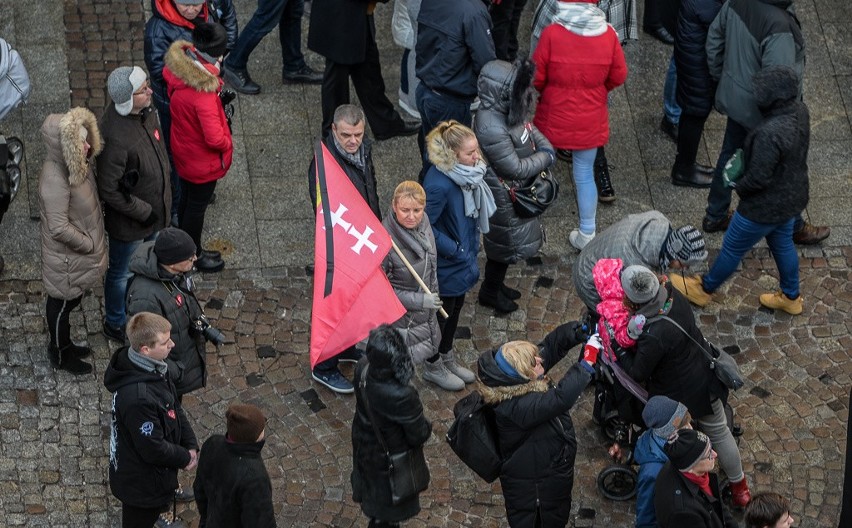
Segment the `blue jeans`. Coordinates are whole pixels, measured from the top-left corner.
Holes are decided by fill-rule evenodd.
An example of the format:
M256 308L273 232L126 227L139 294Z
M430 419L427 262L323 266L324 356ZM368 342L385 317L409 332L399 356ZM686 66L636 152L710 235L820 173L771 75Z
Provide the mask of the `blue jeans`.
M798 256L792 238L795 219L792 217L778 224L764 224L751 221L735 212L724 236L722 248L708 273L704 275L702 282L705 292L712 293L733 274L743 257L760 239L765 237L779 271L781 289L785 295L792 299L799 297L799 265Z
M121 328L126 322L125 300L127 284L132 275L128 268L131 256L143 241L141 240L126 242L109 237L109 262L104 281L105 320L108 325L114 328ZM156 239L156 232L148 237L144 241L150 241Z
M425 138L440 122L455 119L469 128L472 124L472 116L469 105L474 101L451 96L435 92L422 83L417 86L416 93L417 108L421 116L421 128L418 138L418 142L423 160L423 170L420 180L431 165L425 145Z
M598 149L593 147L592 149L572 151L573 161L573 177L576 189L580 221L579 230L584 234L590 235L595 232L596 226L595 219L598 195L594 177L594 164Z
M718 221L726 217L731 203L731 189L724 186L722 175L725 165L736 150L743 147L748 131L745 127L729 117L727 121L725 132L718 160L713 174L713 178L708 196L708 204L706 210L706 218L713 221Z
M252 17L240 33L238 40L225 61L225 66L233 70L245 70L249 56L264 37L278 25L282 55L283 71L291 73L297 72L305 66L304 56L301 51L301 21L304 10L304 0L258 0L258 6Z
M665 119L671 123L678 124L680 119L681 109L677 102L676 96L677 76L674 55L672 55L669 65L665 80L663 95L663 103Z

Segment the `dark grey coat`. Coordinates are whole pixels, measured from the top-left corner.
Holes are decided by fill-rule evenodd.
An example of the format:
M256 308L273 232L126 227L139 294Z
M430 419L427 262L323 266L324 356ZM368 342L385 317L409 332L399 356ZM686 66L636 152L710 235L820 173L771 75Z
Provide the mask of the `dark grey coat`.
M792 68L784 66L772 66L761 71L754 79L753 86L755 98L765 119L746 137L744 148L746 164L744 173L735 188L740 198L737 212L751 221L766 224L781 223L800 213L807 205L809 197L809 185L807 159L809 147L810 121L807 106L798 98L797 75Z
M423 309L423 302L426 295L395 251L391 250L383 263L383 267L397 296L407 311L405 315L392 325L402 333L414 363L420 363L436 353L441 336L435 310ZM432 293L439 293L437 274L437 255L434 237L428 217L424 216L418 227L413 230L406 229L397 222L393 212L389 212L383 222L391 237ZM428 240L430 246L428 250L416 239L414 231L423 239Z
M495 60L486 64L479 77L478 86L481 104L473 127L481 148L490 168L485 178L494 195L497 211L489 218L490 232L484 235L484 246L487 257L492 260L510 264L535 255L543 245L543 229L539 218L521 218L516 215L507 191L500 179L510 185L514 181L524 182L553 165L553 146L530 121L533 99L532 78L534 71L533 63L524 63L520 69L505 61Z

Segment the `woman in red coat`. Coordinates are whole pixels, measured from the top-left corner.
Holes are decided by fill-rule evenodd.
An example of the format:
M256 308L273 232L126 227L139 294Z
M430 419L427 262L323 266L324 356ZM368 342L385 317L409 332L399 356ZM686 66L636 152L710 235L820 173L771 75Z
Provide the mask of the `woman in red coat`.
M573 176L577 192L580 222L579 228L572 231L568 239L574 248L581 249L595 236L595 218L598 193L595 183L593 167L597 149L607 143L609 135L607 100L608 93L625 82L627 75L627 67L618 36L613 28L607 24L605 15L592 0L558 3L558 11L551 24L544 29L533 56L536 68L534 85L541 95L534 121L535 125L557 149L571 151L573 155Z
M193 44L181 39L173 43L166 55L163 76L166 82L170 101L171 119L171 140L174 162L181 181L181 197L178 212L181 229L190 235L198 248L196 267L199 271L218 272L225 266L219 253L202 249L201 237L206 209L214 192L217 180L226 174L232 162L233 149L231 133L219 94L224 84L219 75L222 57L226 51L227 32L220 24L200 23L193 29Z

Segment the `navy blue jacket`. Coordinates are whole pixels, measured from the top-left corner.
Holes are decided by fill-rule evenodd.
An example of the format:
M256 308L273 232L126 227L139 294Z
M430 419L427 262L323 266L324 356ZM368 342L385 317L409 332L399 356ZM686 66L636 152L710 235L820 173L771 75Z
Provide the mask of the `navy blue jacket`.
M416 75L426 87L448 95L473 101L477 94L477 78L483 66L496 58L494 44L490 33L492 25L490 16L482 0L430 0L422 3L418 19L416 49Z
M156 98L160 101L167 101L166 86L162 76L165 55L171 45L178 40L192 41L192 29L194 23L183 18L176 10L172 0L151 0L152 16L146 23L144 35L144 59L148 70L151 87ZM228 35L227 50L233 49L238 36L238 26L235 8L232 0L208 0L206 6L202 9L200 17L205 21L220 23L226 30Z
M710 74L705 46L710 25L722 6L723 0L683 0L678 14L674 54L677 71L677 101L683 112L689 115L700 116L708 116L712 110L717 83Z
M658 437L649 429L644 432L638 439L634 453L635 460L639 465L636 504L636 513L635 528L658 528L654 503L655 484L658 474L668 459L662 448L666 441Z
M477 262L477 256L480 244L480 237L478 219L465 216L463 191L458 186L436 167L432 166L425 175L423 185L427 195L426 212L434 233L438 257L437 262L437 274L440 296L459 296L467 292L477 283L480 273Z

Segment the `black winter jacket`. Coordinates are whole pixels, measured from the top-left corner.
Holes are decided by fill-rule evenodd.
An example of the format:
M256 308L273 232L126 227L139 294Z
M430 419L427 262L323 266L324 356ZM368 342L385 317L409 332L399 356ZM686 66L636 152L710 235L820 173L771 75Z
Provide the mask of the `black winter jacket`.
M720 499L720 493L717 474L709 472L710 487L714 497L709 497L695 484L684 477L671 463L667 462L658 474L655 486L654 500L657 522L660 528L738 528L738 525Z
M126 296L126 308L128 316L143 312L151 312L165 317L171 324L171 337L175 345L166 361L169 365L169 370L176 387L178 394L182 395L206 385L205 339L200 333L195 331L195 322L203 312L193 290L187 287L187 281L185 275L171 275L160 267L153 250L155 242L148 242L140 245L131 257L129 269L134 275L129 281Z
M496 364L494 350L483 353L478 360L480 388L484 401L494 407L500 447L504 460L500 478L509 525L513 528L533 528L537 517L541 526L553 527L566 526L570 516L575 459L577 446L573 424L569 411L591 379L591 374L578 364L573 364L555 387L546 379L527 381L507 376ZM579 342L576 337L576 323L567 323L552 331L539 346L545 372L555 366Z
M151 0L152 17L146 23L144 34L144 58L148 71L152 90L156 99L164 102L168 100L165 81L162 76L165 56L170 46L177 40L192 41L192 31L196 22L185 19L177 11L172 0ZM238 37L238 24L233 0L207 0L199 17L203 21L220 23L226 30L228 35L227 50L232 50Z
M375 41L376 31L374 19L368 12L369 1L364 0L314 0L318 3L312 5L307 42L308 48L334 63L351 65L365 62L368 39Z
M800 213L807 205L809 198L809 184L807 160L809 145L810 125L808 107L798 98L797 77L794 69L784 66L774 66L763 70L754 77L753 86L755 97L764 119L747 137L743 149L746 162L745 171L735 187L740 199L737 212L751 221L766 224L781 223Z
M331 133L323 141L328 150L332 154L355 187L367 203L377 218L382 219L377 192L377 185L374 166L371 154L371 145L368 139L364 139L361 147L364 151L365 168L361 169L354 164L340 153L335 144ZM308 168L308 190L312 208L316 213L317 197L316 164L317 159L313 158Z
M201 449L193 489L200 519L199 528L274 528L276 524L272 499L272 491L270 479L261 455L264 441L253 443L235 443L228 441L224 435L213 435L205 441Z
M111 491L122 503L141 508L153 508L171 504L178 482L176 473L190 462L189 449L198 449L197 440L178 400L175 388L170 379L155 372L146 372L132 363L128 356L128 346L115 351L104 374L104 385L113 394L110 451L109 477Z
M365 395L360 386L365 367L369 364L365 357L357 364L353 382L356 387L356 408L352 426L353 467L351 475L354 502L359 502L366 516L388 522L400 522L415 516L420 510L419 495L397 505L392 504L387 468L387 458L377 438L364 402L366 396L384 440L391 453L399 453L422 445L429 439L432 428L431 423L426 419L418 392L410 383L413 369L410 359L402 364L382 367L370 366L366 378Z
M97 184L99 196L104 204L104 220L105 228L110 237L126 242L141 240L166 226L171 217L171 203L170 166L157 113L150 107L135 115L120 116L116 111L114 104L110 103L100 121L99 126L106 146L97 158ZM138 174L138 181L132 189L122 189L122 178L134 171ZM148 226L141 225L153 211L156 216L156 222Z
M727 400L728 390L718 379L710 368L709 361L698 345L667 320L652 321L650 317L637 341L636 352L632 362L625 361L628 373L635 381L646 384L649 396L664 395L687 406L693 417L697 419L712 413L711 403L717 399ZM696 323L689 303L683 295L666 283L671 300L670 310L666 315L680 325L697 343L704 343L704 338Z
M427 88L455 97L471 101L477 96L477 77L484 65L496 58L494 43L491 34L492 22L485 3L481 0L430 0L422 3L417 21L416 60L416 75Z
M478 79L478 87L481 104L474 124L475 132L481 148L490 166L485 178L494 196L497 209L489 219L490 231L484 235L484 248L489 259L510 264L535 255L542 246L544 237L540 217L520 218L515 212L509 194L501 180L510 186L515 182L523 183L552 166L555 158L552 145L529 120L536 92L532 85L535 65L527 60L519 70L506 61L495 60L485 65Z
M707 117L713 108L716 85L716 81L710 74L705 46L709 28L721 8L723 0L682 0L677 20L674 54L677 71L677 80L676 95L678 104L686 114Z

